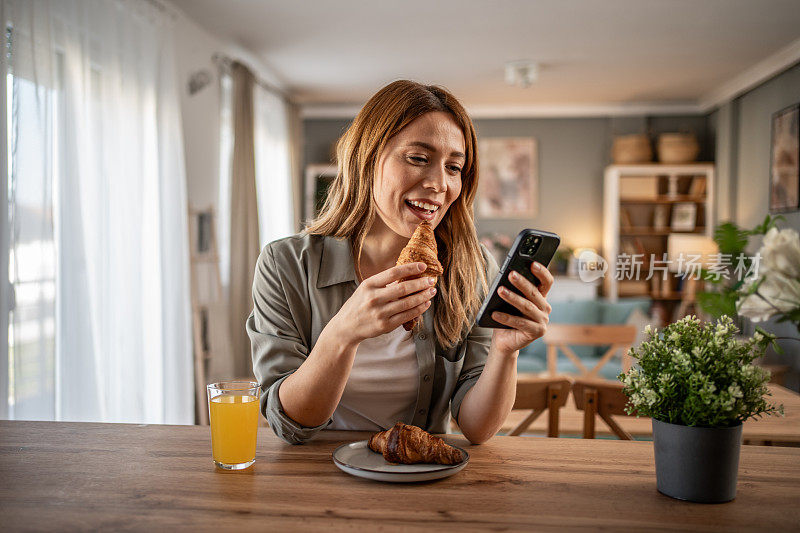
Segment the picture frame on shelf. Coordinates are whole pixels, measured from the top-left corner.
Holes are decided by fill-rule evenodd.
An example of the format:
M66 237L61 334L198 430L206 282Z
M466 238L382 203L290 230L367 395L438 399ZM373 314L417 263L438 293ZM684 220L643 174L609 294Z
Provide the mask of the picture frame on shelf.
M771 130L770 161L770 180L769 209L770 213L776 213L800 210L800 103L796 103L778 111L772 115Z
M671 228L672 231L681 232L688 232L696 230L697 206L694 202L682 202L674 204L672 209Z

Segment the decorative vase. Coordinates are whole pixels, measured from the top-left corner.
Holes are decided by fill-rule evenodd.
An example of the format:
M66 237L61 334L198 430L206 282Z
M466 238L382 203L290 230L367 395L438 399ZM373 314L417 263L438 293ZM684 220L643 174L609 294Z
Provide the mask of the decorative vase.
M657 485L658 491L673 498L702 503L720 503L730 501L735 497L742 435L742 424L727 428L715 428L693 427L668 423L652 419Z

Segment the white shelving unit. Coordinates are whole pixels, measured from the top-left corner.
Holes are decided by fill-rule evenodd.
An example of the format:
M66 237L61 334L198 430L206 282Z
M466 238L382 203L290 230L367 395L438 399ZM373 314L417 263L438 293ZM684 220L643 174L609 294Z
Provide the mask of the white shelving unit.
M610 165L604 171L604 204L603 255L610 265L603 285L608 300L615 301L620 297L619 284L615 275L616 260L622 249L636 245L646 249L646 254L665 252L669 235L679 233L712 236L716 222L714 207L714 165L710 163L698 163L674 165L652 163L632 165ZM693 230L677 231L672 227L674 211L677 204L695 204L695 226ZM636 179L649 191L640 198L627 194L621 198L621 190L636 190L634 183ZM654 300L675 301L680 300L680 294L667 295L649 293L641 296L651 296ZM666 215L666 225L656 226L653 218L657 210ZM702 187L693 186L699 178L705 180ZM703 188L702 193L692 192ZM650 246L642 246L645 240Z

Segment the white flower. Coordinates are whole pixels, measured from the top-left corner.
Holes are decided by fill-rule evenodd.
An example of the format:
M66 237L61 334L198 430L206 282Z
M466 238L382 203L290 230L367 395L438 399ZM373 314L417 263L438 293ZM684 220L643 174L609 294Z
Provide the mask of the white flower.
M741 389L739 385L736 383L732 383L728 388L728 393L734 398L742 398L743 394Z
M762 242L762 247L759 252L762 257L762 267L767 271L780 273L789 278L796 279L800 278L800 235L793 229L779 230L773 226L765 235Z
M647 388L642 388L642 394L647 405L652 407L658 400L658 396L654 390Z
M780 272L776 271L769 271L765 274L765 278L758 289L758 293L739 298L737 302L737 309L740 315L747 317L756 322L761 322L778 313L787 313L800 306L800 279L790 279ZM749 287L749 283L745 288Z

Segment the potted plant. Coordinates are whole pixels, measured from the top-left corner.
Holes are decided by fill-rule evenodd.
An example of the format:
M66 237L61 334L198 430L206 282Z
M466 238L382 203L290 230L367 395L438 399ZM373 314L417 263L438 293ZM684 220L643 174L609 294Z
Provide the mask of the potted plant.
M775 341L773 336L759 329L751 339L736 339L738 331L730 317L724 316L715 322L702 322L692 315L679 321L668 325L661 331L645 327L646 340L630 352L639 363L628 372L619 376L629 400L627 408L628 413L652 418L657 483L658 491L674 498L698 502L714 503L729 501L735 497L742 428L742 422L751 418L783 412L783 407L767 402L769 372L753 364L754 359L762 355L767 345Z

